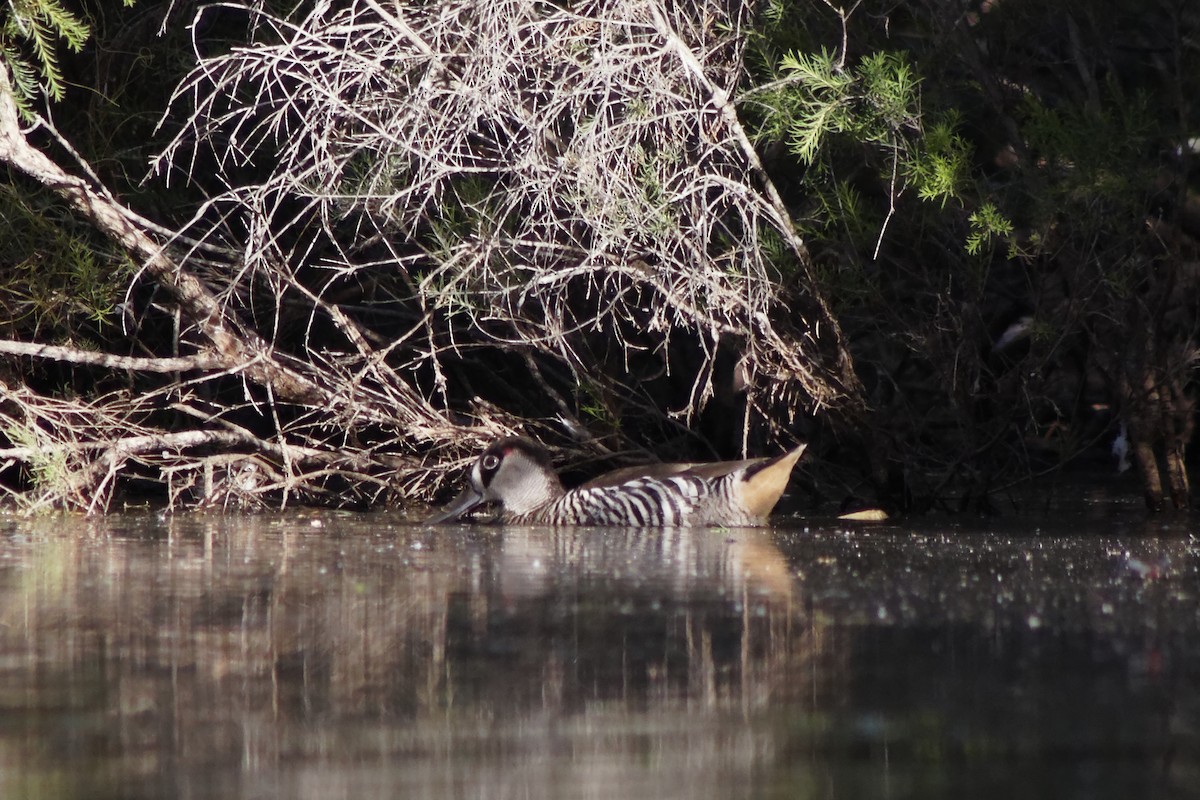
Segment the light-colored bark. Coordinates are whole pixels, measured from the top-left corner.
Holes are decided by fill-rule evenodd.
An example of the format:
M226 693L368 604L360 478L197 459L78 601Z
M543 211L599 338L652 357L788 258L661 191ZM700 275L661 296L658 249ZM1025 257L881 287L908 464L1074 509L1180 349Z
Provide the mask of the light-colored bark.
M126 249L157 281L173 295L180 308L201 336L211 345L223 368L241 370L247 378L270 388L278 397L295 402L319 405L332 399L324 389L276 362L267 343L238 323L234 313L220 304L213 292L183 266L170 259L165 245L154 239L134 222L135 215L106 192L84 179L69 173L29 142L22 130L7 68L0 65L0 160L52 190L69 203L71 207L98 230Z

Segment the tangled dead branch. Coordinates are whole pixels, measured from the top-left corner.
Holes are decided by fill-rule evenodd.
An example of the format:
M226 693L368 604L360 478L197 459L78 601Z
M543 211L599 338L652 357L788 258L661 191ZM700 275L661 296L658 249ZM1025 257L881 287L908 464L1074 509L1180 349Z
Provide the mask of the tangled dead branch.
M248 163L272 163L267 179L239 185L222 197L257 221L241 273L276 272L277 258L291 263L310 254L286 244L315 213L337 253L322 263L333 276L325 290L357 281L398 280L397 294L413 290L421 315L392 349L423 353L443 403L451 405L443 362L460 354L459 329L493 344L554 355L582 386L602 377L577 344L583 329L604 329L618 338L623 363L639 344L620 337L627 325L652 333L664 352L679 330L696 339L703 353L678 414L689 423L713 396L714 357L721 339L734 341L759 410L813 411L856 398L856 383L837 329L813 283L808 257L727 100L740 76L741 33L749 8L737 3L673 10L639 2L593 3L568 9L529 0L485 4L461 3L390 7L365 0L336 11L324 5L293 24L248 9L262 44L204 60L176 98L196 101L189 118L156 166L168 178L177 170L193 181L203 143L230 174ZM781 305L768 238L786 243L785 269L799 271L808 293L793 312ZM394 243L390 263L354 261L366 225L371 236ZM304 198L303 212L280 220L279 197ZM617 376L607 386L635 400L637 390ZM369 362L375 355L362 337L353 341L358 357Z
M429 465L464 457L486 440L535 418L602 453L692 428L715 398L737 410L736 444L744 450L770 438L789 438L799 417L831 409L854 412L861 394L837 325L815 283L807 253L728 100L739 82L748 4L715 0L695 6L620 0L560 6L538 0L393 4L354 0L283 20L256 8L225 5L199 13L248 16L251 42L211 56L196 42L198 65L176 94L163 123L175 132L153 169L167 183L184 180L210 197L173 241L158 240L102 192L64 175L56 178L77 208L136 255L151 279L170 289L189 322L180 339L202 347L192 364L215 384L201 404L191 402L184 381L156 388L176 413L181 402L204 418L213 448L235 446L262 458L274 488L299 480L296 464L316 465L318 479L333 460L361 480L390 481L406 492L426 492L437 483ZM11 137L5 158L33 174L54 171ZM119 460L145 457L124 435L108 452ZM156 370L174 366L95 361L102 368ZM231 403L229 383L243 382L242 399ZM138 444L166 434L157 429L134 435ZM781 284L798 288L784 300Z

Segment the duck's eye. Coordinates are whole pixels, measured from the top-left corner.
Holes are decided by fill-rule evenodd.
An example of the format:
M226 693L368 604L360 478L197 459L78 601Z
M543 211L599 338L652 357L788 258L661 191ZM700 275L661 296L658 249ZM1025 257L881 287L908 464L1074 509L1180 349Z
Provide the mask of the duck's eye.
M494 454L487 454L481 457L480 464L481 468L488 471L495 470L500 465L500 457Z

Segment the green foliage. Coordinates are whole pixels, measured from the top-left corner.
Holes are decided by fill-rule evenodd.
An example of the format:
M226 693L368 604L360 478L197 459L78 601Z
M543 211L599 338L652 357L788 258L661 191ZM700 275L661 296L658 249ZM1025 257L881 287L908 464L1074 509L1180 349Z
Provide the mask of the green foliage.
M1140 215L1144 210L1147 190L1156 182L1160 167L1157 159L1146 159L1147 145L1153 135L1154 119L1149 98L1142 91L1128 98L1114 86L1108 85L1100 98L1103 104L1100 108L1089 109L1079 105L1062 104L1052 107L1035 97L1025 98L1019 109L1029 149L1039 160L1045 180L1034 206L1043 227L1047 227L1064 214L1077 214L1076 227L1096 233L1111 229L1115 219Z
M786 242L781 234L771 228L766 228L759 231L759 245L766 257L767 261L780 276L789 277L795 272L796 264L796 256L790 245Z
M907 177L916 188L922 200L939 202L944 207L947 201L960 196L967 181L971 150L970 146L958 132L960 122L957 113L949 112L926 128L916 153L904 161L903 166Z
M1173 375L1193 393L1196 373L1180 371L1170 354L1195 352L1195 298L1178 290L1179 264L1190 262L1196 239L1188 214L1200 187L1189 142L1200 125L1195 102L1200 54L1189 44L1198 18L1187 4L1155 3L1136 7L1118 0L1057 4L988 4L955 20L937 6L865 0L847 9L788 0L768 0L747 59L757 84L743 93L739 110L804 229L818 278L855 350L856 366L873 381L883 440L900 442L892 456L912 475L939 473L939 488L963 479L985 485L1003 470L1044 458L1056 447L1065 459L1102 439L1104 418L1078 416L1078 409L1134 407L1146 400L1121 388ZM1018 340L995 346L1013 318L1028 318ZM1167 411L1184 419L1193 412L1188 400ZM1145 42L1154 42L1158 58L1145 58ZM1177 331L1181 341L1149 338ZM967 462L986 452L992 463Z
M35 422L19 423L11 419L8 424L0 426L0 434L15 446L28 449L32 454L27 461L29 476L36 490L44 495L68 497L73 494L72 468L67 448L54 446L60 444L40 430ZM17 495L19 501L23 498Z
M970 232L966 241L967 252L972 255L979 255L993 238L1009 236L1013 230L1013 223L1008 219L991 203L986 203L969 216Z
M605 431L620 431L620 416L605 399L607 394L599 384L588 382L578 382L575 394L579 412L595 429Z
M61 101L65 92L65 85L56 50L60 38L72 51L79 52L91 33L88 25L61 5L57 0L10 0L8 16L0 30L0 58L13 77L16 103L24 116L30 115L30 104L42 91L53 101ZM133 0L125 0L126 5L131 5Z
M1150 97L1143 88L1129 96L1115 84L1111 82L1098 87L1100 107L1090 108L1081 104L1049 104L1034 94L1023 97L1018 112L1022 122L1022 130L1031 145L1049 166L1059 169L1078 170L1090 176L1098 175L1131 158L1140 158L1149 139L1155 134L1156 122Z
M783 58L782 65L785 72L800 84L799 92L788 92L777 97L782 111L793 118L789 126L789 144L793 152L810 165L819 152L823 137L830 133L845 132L851 125L853 117L849 109L854 78L835 69L835 57L825 49L817 54L790 53Z
M814 54L790 53L782 58L781 65L788 78L765 102L775 105L777 116L787 118L788 143L793 153L811 167L839 145L828 140L840 136L844 145L878 147L886 172L902 176L922 200L944 203L960 195L970 164L970 146L958 132L960 120L952 110L925 122L920 111L920 79L904 53L880 52L865 56L857 67L846 70L828 50Z
M816 161L826 137L836 134L846 134L858 141L880 144L896 144L901 130L915 125L919 82L903 54L879 53L869 56L855 69L845 70L827 49L814 54L790 53L784 56L781 63L783 70L791 80L779 88L774 99L791 119L789 127L789 146L808 165Z
M56 213L56 206L35 204L12 187L0 187L0 218L7 223L0 227L0 250L5 268L0 274L0 305L6 337L21 335L78 341L80 326L86 324L98 329L108 322L134 269L128 255L88 228L79 226L72 218Z
M641 145L636 145L631 153L631 160L636 170L637 185L641 189L643 206L655 210L648 218L641 220L640 224L649 235L657 237L671 235L672 231L678 230L680 222L671 205L668 191L663 182L662 174L669 173L671 165L682 157L678 152L650 150Z
M788 15L788 3L783 0L769 0L761 12L763 26L769 29L776 29L784 23Z
M504 227L499 206L502 200L493 181L474 175L467 175L453 182L452 189L443 195L437 213L429 216L428 229L422 237L422 241L427 250L439 261L449 260L464 241L490 237L497 229Z
M871 113L866 116L869 121L866 130L872 133L878 141L890 140L895 132L905 127L915 126L919 115L917 104L919 100L919 81L903 53L880 52L867 56L858 71L857 78L862 87L862 99L869 105Z
M944 207L953 199L962 203L970 192L972 147L961 133L962 120L952 109L925 115L922 111L922 80L908 53L884 50L866 55L850 65L825 47L809 52L791 50L772 61L769 47L759 45L759 57L774 79L761 90L753 91L756 135L760 142L782 139L807 170L804 185L809 203L810 230L826 235L841 230L857 252L874 253L894 210L874 208L862 195L863 170L873 170L870 180L884 185L893 202L911 188L919 199ZM839 295L846 298L859 292L847 290ZM845 269L830 272L848 278ZM827 287L837 297L836 287Z

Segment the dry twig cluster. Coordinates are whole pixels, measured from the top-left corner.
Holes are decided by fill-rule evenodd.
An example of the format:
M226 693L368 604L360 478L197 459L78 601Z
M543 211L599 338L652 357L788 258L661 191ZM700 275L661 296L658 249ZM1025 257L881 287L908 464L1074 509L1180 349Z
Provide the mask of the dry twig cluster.
M308 15L284 21L250 7L201 11L250 17L251 42L211 57L197 40L198 66L179 89L163 121L175 134L153 168L159 179L202 186L212 197L165 247L141 227L133 247L154 281L171 284L187 321L181 338L217 355L218 364L196 382L220 378L198 401L180 399L183 383L161 394L203 431L240 431L240 448L263 459L274 479L263 484L303 493L318 490L331 475L425 491L435 484L430 466L466 456L525 416L558 417L550 426L603 450L592 434L621 431L627 419L651 417L665 427L687 428L726 383L742 395L741 442L745 449L755 432L782 439L798 415L857 402L858 388L837 326L814 285L808 255L733 110L749 7L739 2L674 5L627 0L561 6L534 0L409 4L358 0L342 4L319 3ZM800 286L789 310L780 299L780 280ZM675 395L652 394L646 386L666 374ZM231 402L229 383L246 386Z
M190 173L201 143L213 148L218 167L236 176L246 164L270 163L265 179L237 185L218 201L245 212L251 232L232 287L246 287L248 274L264 275L278 295L297 290L340 328L374 384L404 383L381 369L368 331L284 267L312 258L294 242L334 244L338 252L322 260L332 288L354 281L391 281L395 301L410 291L421 311L410 328L386 343L407 371L428 364L435 374L436 398L407 397L418 419L406 419L407 432L451 403L439 357L460 347L446 332L465 329L497 345L554 353L586 384L595 365L572 346L581 332L602 327L619 337L628 328L659 333L664 344L678 328L694 333L707 351L681 413L689 420L713 394L712 356L722 336L739 341L759 396L808 396L811 410L836 402L848 373L822 372L813 338L821 323L836 331L817 297L812 319L789 330L778 328L778 292L762 237L775 236L790 244L797 269L808 270L807 257L732 111L729 98L738 81L745 6L684 9L671 17L654 3L592 3L567 9L527 0L490 3L448 3L401 9L362 1L338 12L324 6L294 24L254 14L261 41L277 41L205 60L178 95L194 102L191 116L158 165L163 174ZM394 246L385 262L358 259L364 239ZM306 237L293 230L321 218L323 237Z

